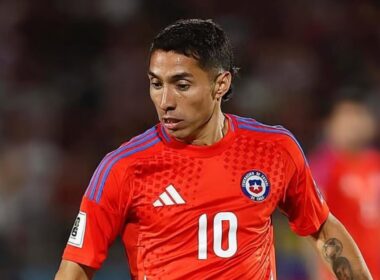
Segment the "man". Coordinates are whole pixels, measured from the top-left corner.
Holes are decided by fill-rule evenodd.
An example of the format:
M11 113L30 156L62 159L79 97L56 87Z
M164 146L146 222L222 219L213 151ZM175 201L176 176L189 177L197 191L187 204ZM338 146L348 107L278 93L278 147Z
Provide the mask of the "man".
M311 168L315 177L321 188L332 212L343 222L360 247L374 279L380 279L380 157L379 151L371 147L376 131L376 121L360 93L356 94L351 93L339 98L333 107L325 125L325 135L324 140L310 156ZM330 279L326 275L323 279Z
M210 20L181 20L167 27L156 36L151 47L149 68L150 94L157 111L160 123L107 155L96 170L84 195L79 214L72 230L56 279L90 279L105 259L110 245L117 235L121 234L126 247L133 279L276 279L273 233L271 214L278 207L287 215L292 229L300 235L309 236L328 265L338 275L342 271L349 272L350 279L371 279L368 269L355 244L342 225L330 214L327 206L317 191L304 156L293 135L283 128L267 126L251 119L225 114L221 110L221 101L230 98L232 77L235 71L230 43L221 28Z

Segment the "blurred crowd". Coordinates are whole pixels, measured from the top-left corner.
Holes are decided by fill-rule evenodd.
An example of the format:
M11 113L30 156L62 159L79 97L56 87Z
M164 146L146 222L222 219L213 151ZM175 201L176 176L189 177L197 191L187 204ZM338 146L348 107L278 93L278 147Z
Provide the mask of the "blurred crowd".
M177 19L193 17L212 18L226 30L232 41L240 74L234 84L234 98L224 105L225 111L254 118L265 123L285 125L297 136L306 152L312 151L322 139L324 123L334 103L343 96L354 94L359 96L374 118L373 131L380 131L380 6L378 1L360 0L343 1L335 0L260 1L192 0L177 1L119 0L82 0L78 1L46 0L0 0L0 279L50 279L57 267L72 224L77 213L81 197L96 166L105 154L133 136L152 126L156 121L155 111L149 100L147 72L147 55L152 37L163 27ZM292 237L285 233L279 237L279 280L293 279L312 279L309 265L302 263L301 253ZM379 134L374 132L370 141L372 145L379 147ZM284 230L280 220L279 234Z

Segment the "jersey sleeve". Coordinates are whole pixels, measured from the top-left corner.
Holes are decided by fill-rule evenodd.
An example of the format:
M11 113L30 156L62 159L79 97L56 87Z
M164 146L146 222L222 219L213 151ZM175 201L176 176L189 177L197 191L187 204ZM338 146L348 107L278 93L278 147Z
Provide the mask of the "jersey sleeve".
M287 137L282 143L287 155L285 155L286 159L286 181L287 183L283 197L279 204L280 209L288 218L291 229L299 235L304 236L312 234L318 231L320 227L325 221L329 213L328 207L313 179L309 166L302 150L298 143L291 134L291 137Z
M110 246L118 235L121 233L128 210L130 192L128 176L120 165L107 166L106 157L98 167L92 178L85 194L82 199L79 213L75 221L66 247L62 259L71 261L91 267L96 269L100 268L107 255Z

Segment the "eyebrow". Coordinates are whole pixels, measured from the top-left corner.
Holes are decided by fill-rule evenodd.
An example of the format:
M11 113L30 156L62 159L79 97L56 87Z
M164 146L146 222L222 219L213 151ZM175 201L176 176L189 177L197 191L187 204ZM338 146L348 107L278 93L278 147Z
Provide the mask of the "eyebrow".
M187 78L193 78L193 75L187 72L182 72L178 73L170 77L171 82L172 81L176 81ZM152 77L160 79L160 77L151 71L148 71L148 75L152 76Z

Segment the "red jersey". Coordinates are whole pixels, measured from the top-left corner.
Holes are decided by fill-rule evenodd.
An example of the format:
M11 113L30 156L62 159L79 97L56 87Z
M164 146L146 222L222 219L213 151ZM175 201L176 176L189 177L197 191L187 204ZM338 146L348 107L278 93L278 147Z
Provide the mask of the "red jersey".
M309 235L316 232L327 217L329 209L318 193L302 151L292 134L282 127L267 126L250 119L227 115L230 129L223 139L211 146L200 146L188 145L171 138L159 124L110 153L103 159L94 174L83 198L79 214L72 231L63 258L98 269L107 256L108 248L117 235L121 235L126 248L133 279L165 280L178 279L276 279L272 221L271 216L277 207L288 217L291 228L299 235Z
M373 150L366 150L356 154L349 154L336 151L323 144L311 157L311 165L317 181L319 183L332 212L345 226L356 242L361 251L374 279L380 279L380 169L380 152Z

